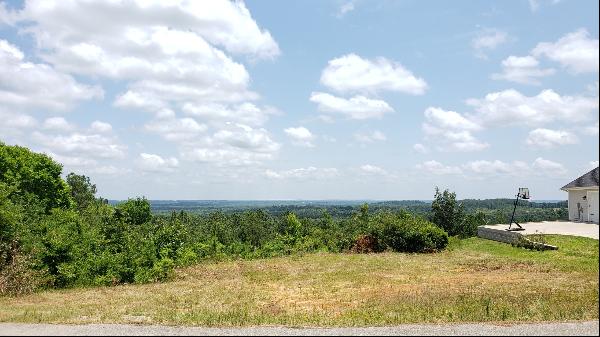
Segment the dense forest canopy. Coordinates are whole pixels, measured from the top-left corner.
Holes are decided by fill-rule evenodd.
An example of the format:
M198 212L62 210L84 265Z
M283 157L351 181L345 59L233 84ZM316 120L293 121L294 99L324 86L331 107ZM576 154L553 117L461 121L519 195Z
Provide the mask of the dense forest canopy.
M368 203L371 212L388 211L396 212L404 211L430 219L432 215L432 201L408 200L380 201L348 200L314 200L304 201L284 200L280 201L266 200L255 201L251 200L236 201L222 200L149 200L152 210L157 215L169 214L174 211L183 211L197 215L205 215L217 211L229 214L244 211L260 209L274 216L281 216L291 212L302 218L313 219L319 219L325 211L334 219L338 220L349 217L360 209L361 205ZM466 199L457 201L468 215L479 212L485 214L485 221L489 224L497 224L508 223L513 209L514 199L496 198L498 199ZM568 220L567 201L547 202L533 202L525 200L519 200L515 215L520 222L562 220ZM111 204L115 205L120 202L112 200Z
M415 200L391 200L387 201L351 200L236 200L149 200L154 213L166 213L183 210L189 212L201 214L217 210L227 212L232 212L255 209L263 209L272 214L282 214L291 211L306 217L318 217L324 209L334 216L347 216L358 209L363 203L368 203L373 210L380 209L398 210L403 209L416 213L427 213L431 211L431 201ZM458 201L464 206L466 211L508 209L513 207L514 199L498 198L494 199L466 199ZM558 209L567 207L567 200L551 202L519 200L519 208L527 208ZM111 204L115 205L122 201L114 200L108 200Z

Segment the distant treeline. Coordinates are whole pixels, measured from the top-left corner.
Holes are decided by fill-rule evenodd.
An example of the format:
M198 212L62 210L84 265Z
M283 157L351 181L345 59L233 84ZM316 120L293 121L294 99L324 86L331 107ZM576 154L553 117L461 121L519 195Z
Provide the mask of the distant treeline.
M152 211L157 214L167 214L173 211L184 211L195 214L208 214L216 211L228 213L260 209L274 216L284 215L290 212L295 213L298 217L315 219L322 216L325 211L335 219L346 218L358 211L363 204L367 203L371 211L398 211L403 210L413 214L429 217L431 210L432 201L411 200L377 201L354 200L348 201L323 201L319 200L309 201L266 201L260 200L252 201L190 200L150 200ZM516 214L520 221L535 221L564 220L568 218L567 201L549 202L532 202L520 199ZM504 223L508 221L512 212L514 199L497 198L499 199L469 199L459 200L458 203L463 205L465 212L470 213L481 211L487 215L489 224ZM110 202L116 204L116 200Z

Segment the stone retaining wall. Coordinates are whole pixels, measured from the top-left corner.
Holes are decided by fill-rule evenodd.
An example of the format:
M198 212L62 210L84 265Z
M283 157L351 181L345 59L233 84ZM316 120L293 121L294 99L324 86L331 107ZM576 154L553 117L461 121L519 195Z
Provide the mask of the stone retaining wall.
M502 229L495 229L483 227L478 227L478 232L477 234L479 237L495 241L503 242L511 244L516 243L523 237L520 233L514 232L506 231Z
M551 245L546 244L532 241L521 234L517 232L513 232L502 229L496 229L484 227L478 227L478 231L477 235L482 238L500 242L508 243L512 245L516 245L530 249L543 250L557 250L558 247Z

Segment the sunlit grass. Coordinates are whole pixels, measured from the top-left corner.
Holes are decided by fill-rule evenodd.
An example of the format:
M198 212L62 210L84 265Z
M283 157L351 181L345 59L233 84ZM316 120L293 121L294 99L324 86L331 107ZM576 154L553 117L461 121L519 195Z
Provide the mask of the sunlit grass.
M546 236L547 243L559 246L559 251L531 251L481 239L453 240L446 251L435 254L405 254L389 253L369 255L337 254L312 254L262 260L213 262L178 270L176 280L167 283L53 291L47 291L18 298L0 298L0 321L14 322L87 323L141 323L218 326L263 325L326 326L390 325L404 323L431 322L598 320L598 240L561 236Z

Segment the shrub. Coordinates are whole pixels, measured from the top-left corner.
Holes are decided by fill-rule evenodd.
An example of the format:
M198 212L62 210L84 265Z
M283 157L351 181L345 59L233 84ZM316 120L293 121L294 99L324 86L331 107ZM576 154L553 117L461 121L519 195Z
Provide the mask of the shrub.
M192 249L198 257L200 259L206 259L210 258L219 259L223 258L225 255L224 251L225 247L219 240L217 237L212 237L206 241L202 242L198 242L192 245Z
M378 251L379 247L377 240L374 236L366 234L368 235L359 235L351 249L351 252L356 253L372 253Z
M464 217L462 222L456 227L454 231L456 236L457 235L462 238L466 238L470 237L477 236L477 228L480 226L486 225L487 221L485 213L479 211L474 212L476 213L468 214Z
M249 258L253 256L254 250L253 246L249 243L238 241L236 241L226 246L225 247L225 254L229 256L241 258Z
M45 272L34 269L34 265L32 257L24 254L20 252L16 242L11 243L9 258L0 263L0 296L12 296L26 294L31 292L42 286L46 285L47 280Z
M309 235L296 240L293 248L293 252L302 252L302 253L319 251L324 252L328 251L326 244L317 237L314 237Z
M291 212L287 214L286 219L286 234L293 236L294 238L298 238L304 235L304 229L301 222L300 221L294 213Z
M116 209L120 217L122 217L125 223L133 225L140 225L150 221L152 218L150 203L144 198L138 198L133 199L129 199L125 202L121 203L117 205Z
M75 268L69 264L81 260L90 252L83 252L84 256L77 254L82 251L77 246L82 244L80 221L78 214L74 211L70 210L54 209L51 214L44 218L38 225L35 232L25 239L29 242L31 242L33 255L37 263L41 264L46 268L53 279L53 284L58 287L64 287L73 283L76 279Z
M156 219L148 229L148 233L152 236L154 242L157 255L164 250L169 258L176 259L177 252L186 242L188 234L187 229L178 218L173 218L169 221L164 221L161 219Z
M177 266L187 266L191 265L195 263L199 260L198 256L192 247L183 247L177 251L177 256L176 260Z
M387 212L379 214L372 219L371 230L371 235L375 238L378 245L377 251L388 249L398 252L431 252L444 249L448 243L448 235L445 231L426 220L411 215L405 212L395 214Z
M295 242L295 238L289 235L277 235L274 239L267 242L262 247L260 252L260 256L265 257L272 257L284 255L288 255L292 253L293 247Z
M142 283L155 282L166 281L174 277L174 272L175 262L171 259L165 256L155 262L150 269L146 268L137 270L134 279L136 283Z

